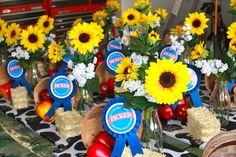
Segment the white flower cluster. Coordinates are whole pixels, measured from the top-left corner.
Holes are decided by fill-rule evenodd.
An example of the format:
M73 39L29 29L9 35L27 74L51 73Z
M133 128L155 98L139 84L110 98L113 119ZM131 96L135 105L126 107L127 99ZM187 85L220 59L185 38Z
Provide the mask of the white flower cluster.
M54 38L55 40L56 35L52 33L51 33L47 36L45 36L45 40L48 41L50 41L50 45L51 44L55 43Z
M131 55L132 63L136 65L147 64L149 57L147 56L142 56L138 54L137 55L134 51Z
M9 49L10 54L11 52L11 57L19 59L22 59L29 60L30 57L29 52L21 48L23 47L20 46L16 46L18 47L13 47Z
M182 27L182 28L184 32L184 35L183 33L182 38L186 41L191 41L193 38L190 32L191 28L189 24L186 24L186 25Z
M4 38L0 38L0 43L4 41L5 39Z
M125 29L124 28L123 35L121 38L119 37L115 40L119 41L126 46L128 46L129 45L130 37L131 36L136 32L134 31L129 31Z
M226 64L222 63L222 61L218 59L213 59L209 60L199 60L195 61L195 63L196 67L201 69L201 72L207 76L211 76L209 75L214 74L222 73L228 69L228 64Z
M235 62L236 60L235 55L234 57L233 53L230 52L232 51L227 51L227 55Z
M83 63L81 63L74 65L72 61L69 61L68 63L68 67L72 69L72 73L68 75L69 79L71 80L75 80L77 81L79 86L82 87L84 87L88 79L93 79L95 76L95 65L97 61L96 56L93 63L89 63L87 66Z
M122 87L126 90L129 90L132 94L134 91L134 96L139 97L137 96L142 96L146 97L149 102L151 102L155 103L156 101L156 100L147 94L144 86L141 81L142 80L127 80L126 82L125 80L124 87Z

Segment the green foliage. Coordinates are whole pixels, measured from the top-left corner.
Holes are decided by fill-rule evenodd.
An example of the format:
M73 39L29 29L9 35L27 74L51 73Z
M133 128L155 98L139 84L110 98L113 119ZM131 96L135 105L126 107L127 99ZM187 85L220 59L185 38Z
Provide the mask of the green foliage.
M84 55L81 54L75 53L72 59L73 63L78 64L79 63L83 63L87 65L90 63L93 63L94 58L94 54L92 53L87 53Z
M236 15L236 10L231 10L230 12L231 14Z
M138 79L144 81L145 79L145 70L148 69L148 65L144 64L142 64L140 68L138 70L138 76L139 74Z
M213 44L211 44L208 51L208 59L214 59L214 49Z
M99 84L99 80L97 75L94 75L96 76L92 79L88 79L86 85L86 89L92 92L99 92L99 86L100 88Z

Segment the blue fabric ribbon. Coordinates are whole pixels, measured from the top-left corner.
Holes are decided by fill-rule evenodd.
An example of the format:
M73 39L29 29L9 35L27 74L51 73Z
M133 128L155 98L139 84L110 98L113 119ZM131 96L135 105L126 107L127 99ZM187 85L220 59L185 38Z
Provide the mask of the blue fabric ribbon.
M228 89L231 94L233 92L233 88L235 81L236 80L230 80L232 81L228 83Z
M61 106L63 106L65 112L66 111L72 110L72 106L71 101L72 98L75 94L77 90L77 88L75 80L73 82L72 80L73 88L73 89L70 95L65 98L59 98L54 95L51 90L51 84L54 79L55 78L59 76L66 76L67 78L68 74L65 72L61 72L61 71L57 73L51 77L48 83L48 91L50 95L54 100L54 102L52 106L45 116L46 117L50 118L55 113L56 109L60 107Z
M117 97L108 102L106 106L104 107L102 115L102 123L105 130L111 135L116 138L116 140L113 151L111 155L111 157L121 157L123 151L127 141L129 145L131 150L132 156L134 156L137 154L143 154L143 152L142 147L138 138L136 134L136 132L139 128L140 127L142 118L141 117L141 111L139 110L135 110L136 116L136 122L134 126L131 130L132 131L122 134L124 133L116 133L114 132L110 129L109 128L106 122L106 113L110 107L114 104L122 102L124 103L127 100L123 97Z

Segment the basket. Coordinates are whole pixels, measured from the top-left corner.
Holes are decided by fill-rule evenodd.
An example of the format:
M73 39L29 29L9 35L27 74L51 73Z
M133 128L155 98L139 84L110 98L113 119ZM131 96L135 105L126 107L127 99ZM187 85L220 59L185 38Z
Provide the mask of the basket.
M97 105L85 114L85 115L81 123L81 137L84 144L86 148L89 148L92 144L95 137L98 133L104 130L102 126L102 113L103 109L106 104L104 103ZM142 127L141 125L138 131L137 130L137 135L139 138L141 137Z

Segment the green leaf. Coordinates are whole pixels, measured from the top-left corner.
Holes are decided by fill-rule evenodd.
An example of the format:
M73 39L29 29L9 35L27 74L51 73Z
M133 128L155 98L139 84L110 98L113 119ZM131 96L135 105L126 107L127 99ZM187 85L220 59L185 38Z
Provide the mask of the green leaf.
M138 76L139 74L138 78L143 81L145 80L145 74L146 76L145 70L148 69L148 65L144 64L142 64L140 68L138 70Z
M131 106L135 109L139 109L143 110L151 107L153 108L157 108L161 106L160 105L155 103L148 102L148 101L145 97L139 96L141 97L133 97L133 99L129 102Z
M97 75L92 79L87 80L86 87L89 91L94 92L99 92L99 80Z

